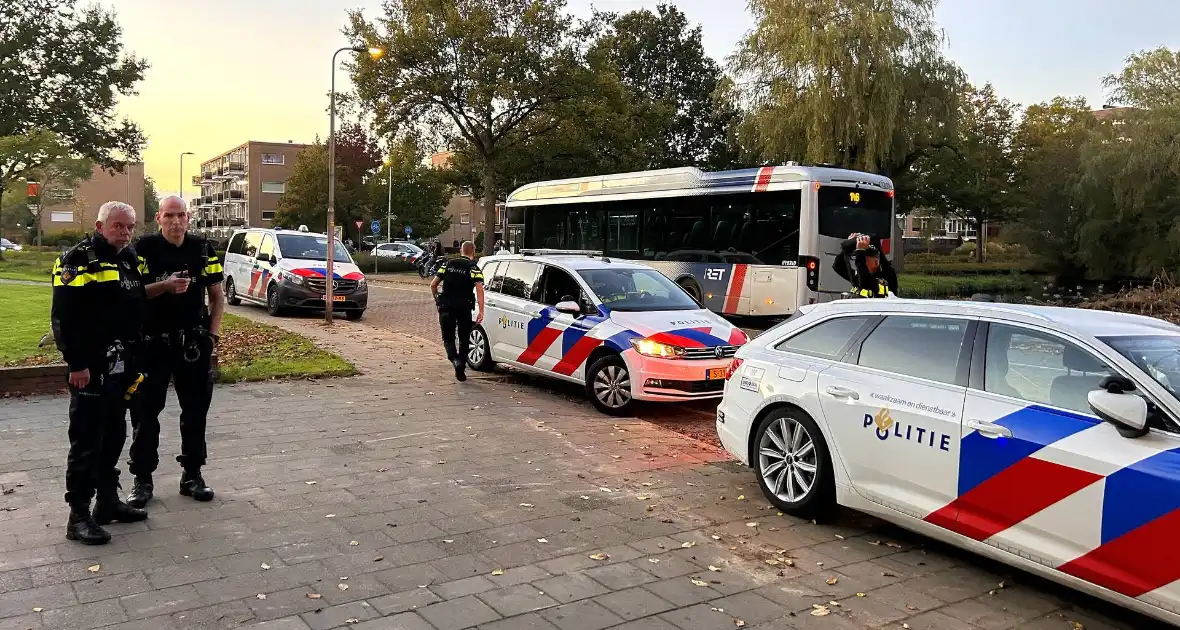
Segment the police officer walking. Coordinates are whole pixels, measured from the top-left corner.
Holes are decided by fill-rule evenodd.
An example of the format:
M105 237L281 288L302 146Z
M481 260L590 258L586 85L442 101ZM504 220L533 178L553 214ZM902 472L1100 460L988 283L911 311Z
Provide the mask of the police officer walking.
M147 303L144 356L146 376L131 410L133 437L129 452L128 468L135 481L126 502L137 508L143 508L154 495L153 475L159 463L159 417L165 405L170 380L174 385L181 410L179 422L182 449L176 459L183 469L178 492L199 501L211 501L215 492L205 484L201 472L207 458L206 425L213 389L212 359L224 310L223 269L211 245L205 238L187 233L190 219L184 199L172 195L161 201L156 217L161 232L138 239L135 248L150 298ZM204 302L208 294L209 308Z
M55 342L68 366L70 399L68 436L71 443L66 466L65 499L70 508L65 538L93 546L108 543L111 535L100 526L114 521L131 522L147 519L147 513L121 502L118 492L118 460L126 439L126 406L142 377L137 360L141 337L145 292L134 251L128 248L136 222L135 209L121 202L108 202L99 207L94 234L62 254L53 266L51 326ZM91 500L98 494L92 514Z
M482 272L474 261L475 245L470 241L464 241L460 247L461 257L444 261L439 267L430 287L438 308L444 347L449 361L454 365L456 380L466 381L465 370L472 324L472 311L478 303L478 313L474 321L481 324L484 313L484 297ZM441 295L438 288L441 282L442 288ZM459 341L456 349L456 334Z

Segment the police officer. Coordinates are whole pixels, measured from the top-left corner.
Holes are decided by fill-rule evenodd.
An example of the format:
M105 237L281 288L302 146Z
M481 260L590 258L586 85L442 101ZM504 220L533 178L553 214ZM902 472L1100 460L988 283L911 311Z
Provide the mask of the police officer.
M481 324L484 313L484 297L482 272L474 261L475 244L466 240L461 246L461 257L444 261L439 267L430 287L438 308L444 347L449 361L453 364L456 378L460 381L466 380L465 369L472 323L471 312L478 302L478 313L474 321ZM459 339L458 350L455 343L456 333ZM442 286L441 295L438 288L441 282Z
M131 522L147 519L147 513L124 504L118 496L118 459L126 439L127 402L142 378L137 364L146 295L134 250L128 248L136 222L135 209L121 202L107 202L99 208L94 234L62 254L54 264L51 326L55 342L68 366L70 399L68 436L70 444L66 470L65 499L70 509L65 538L94 546L110 542L110 534L100 526L114 521ZM97 493L93 514L90 501Z
M131 408L131 421L134 432L129 452L128 470L135 478L127 503L141 509L153 497L154 487L152 475L159 464L159 416L165 405L170 379L174 384L180 408L181 449L177 459L183 470L179 486L179 494L201 501L212 501L215 492L202 480L201 468L207 463L206 424L213 391L212 359L224 310L223 269L211 244L205 238L187 233L190 220L185 200L173 196L162 199L156 217L160 232L140 238L135 247L151 299L147 303L144 357L147 375ZM157 293L156 286L175 288ZM208 294L209 308L204 302Z
M841 253L833 262L833 270L852 285L849 291L852 295L872 298L887 297L889 293L897 294L898 288L897 275L888 259L881 255L880 244L867 235L855 233L841 243Z

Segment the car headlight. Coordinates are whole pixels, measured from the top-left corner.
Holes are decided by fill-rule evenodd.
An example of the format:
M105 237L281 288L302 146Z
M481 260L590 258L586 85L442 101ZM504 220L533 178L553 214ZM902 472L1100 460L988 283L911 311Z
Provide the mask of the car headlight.
M678 359L684 354L685 350L681 347L663 343L647 338L640 338L638 339L632 339L631 343L636 352L644 356L656 358L673 359Z
M289 281L292 284L300 286L305 286L306 284L305 280L302 276L292 273L284 273L282 279Z
M367 289L367 280L364 276L358 280L357 289L362 290Z

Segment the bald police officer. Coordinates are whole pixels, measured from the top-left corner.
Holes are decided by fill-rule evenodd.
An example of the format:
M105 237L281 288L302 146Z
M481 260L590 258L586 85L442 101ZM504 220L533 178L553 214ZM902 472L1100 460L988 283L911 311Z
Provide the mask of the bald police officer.
M430 286L432 294L438 307L440 326L447 357L454 367L456 380L465 381L465 369L472 324L472 311L478 303L478 313L475 319L476 324L482 322L484 313L484 297L482 272L474 260L475 248L473 241L465 241L460 248L461 257L447 260L440 265ZM458 348L456 348L456 334L458 338ZM439 294L440 283L443 289Z

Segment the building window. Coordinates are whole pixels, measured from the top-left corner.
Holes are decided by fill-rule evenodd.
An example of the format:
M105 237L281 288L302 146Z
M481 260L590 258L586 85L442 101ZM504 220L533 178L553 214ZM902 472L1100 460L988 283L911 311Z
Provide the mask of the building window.
M275 215L275 211L262 211L262 220L273 220Z
M465 225L470 224L470 213L461 213L460 216L460 224Z
M73 211L54 211L56 212L51 212L50 217L51 222L73 223Z
M285 157L283 154L271 153L261 153L261 160L262 164L266 164L283 165L285 162Z
M285 193L285 182L264 182L261 183L261 192L266 193Z

